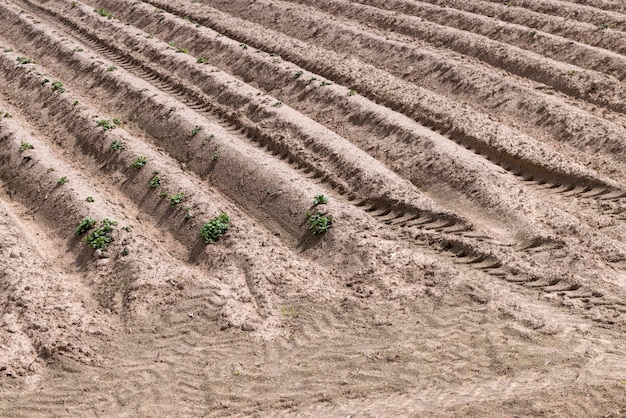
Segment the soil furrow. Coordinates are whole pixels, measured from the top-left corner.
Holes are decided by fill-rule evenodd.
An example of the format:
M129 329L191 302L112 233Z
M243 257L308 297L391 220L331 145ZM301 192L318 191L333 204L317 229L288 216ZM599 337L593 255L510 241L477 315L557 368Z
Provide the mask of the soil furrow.
M541 0L537 1L523 0L517 0L515 6L536 11L541 13L559 16L576 21L586 22L598 25L609 23L610 26L622 31L626 30L626 9L622 6L615 6L606 8L598 7L594 4L584 5L576 5L575 2L555 0Z
M251 1L9 0L0 4L0 323L0 416L317 416L324 415L559 416L622 416L626 352L621 348L626 328L626 119L617 78L589 69L602 63L585 63L591 57L621 56L619 23L594 21L620 12L605 0L523 0L508 7L479 1L393 0ZM543 82L565 68L577 70L556 88ZM603 99L587 91L592 81L606 81ZM534 41L526 45L525 31L535 27ZM510 70L489 63L503 60Z
M584 44L598 47L623 54L626 50L625 42L626 36L622 31L601 29L597 20L591 23L578 22L565 18L548 15L520 7L510 7L505 4L482 2L470 2L462 0L428 0L429 3L443 7L456 9L528 27L526 40L530 43L543 42L542 35L539 31L571 39ZM393 3L403 6L402 10L409 12L412 8L410 3L402 1ZM537 31L532 35L533 30ZM369 0L368 4L372 4Z
M355 148L332 132L317 126L311 127L296 121L296 115L288 109L274 109L275 101L261 96L259 92L246 86L238 86L239 82L233 78L196 65L191 58L175 60L183 55L164 56L155 50L152 60L162 60L163 66L192 72L193 83L204 82L203 92L198 91L166 74L156 72L141 59L130 57L116 47L100 44L99 51L114 50L134 61L129 68L144 74L159 74L160 82L159 88L171 87L171 92L187 102L200 105L204 102L209 109L230 124L234 123L237 129L243 128L248 137L269 148L271 152L289 160L294 165L315 171L314 177L320 177L325 182L338 189L339 193L346 194L349 185L355 197L365 198L383 206L396 206L406 211L412 211L418 215L424 212L433 214L437 218L452 220L456 223L465 222L453 214L439 208L406 182L398 178L364 153ZM306 154L302 145L312 149L316 156ZM349 174L349 183L345 183L340 177L344 173ZM242 117L237 114L242 106L248 115ZM303 144L290 145L289 140L299 139ZM284 130L284 136L272 135L278 129ZM323 155L329 158L328 164L319 160ZM324 165L336 166L331 172ZM206 98L205 92L209 92L213 95ZM308 161L318 161L312 166Z
M436 130L444 132L460 141L474 143L489 152L498 155L502 153L510 155L518 162L536 160L522 155L525 146L520 144L507 150L506 145L513 137L518 141L529 140L533 147L541 146L529 138L484 116L478 115L467 107L461 107L429 92L397 79L390 79L387 73L355 60L308 44L297 43L297 48L286 46L298 41L275 32L237 19L233 19L241 29L233 29L234 25L226 25L229 16L204 9L194 15L192 6L177 9L177 13L190 15L195 19L238 40L259 48L279 54L300 66L336 82L352 87L358 88L359 93L396 111L403 113ZM539 107L533 106L535 117L532 122L536 124L550 125L555 133L555 124L558 123L560 132L564 131L570 135L566 139L561 135L556 138L559 142L566 141L572 146L590 146L597 143L597 136L580 129L580 114L575 118L570 117L568 112L559 111L549 118L543 113L552 111L552 106ZM611 130L616 130L615 126L596 118L594 124L602 126L603 138L609 137L616 148L623 148L621 136L610 134ZM175 6L152 1L160 7L171 8ZM544 147L541 153L546 156L553 152ZM474 130L479 122L481 126L480 133ZM535 171L522 169L522 173L529 174ZM456 116L452 119L448 112L456 112ZM510 110L516 109L512 101ZM488 99L490 95L486 95L480 99ZM597 166L606 165L605 160ZM366 73L367 77L357 76ZM458 119L463 120L462 127ZM544 156L544 164L548 164Z

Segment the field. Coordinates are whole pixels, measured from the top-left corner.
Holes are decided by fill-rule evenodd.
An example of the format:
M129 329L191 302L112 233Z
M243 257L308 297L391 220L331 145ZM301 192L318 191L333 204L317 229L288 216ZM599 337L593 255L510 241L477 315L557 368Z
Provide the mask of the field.
M508 3L479 0L85 0L0 0L0 416L301 416L312 417L449 416L626 416L626 5L620 0L512 0Z

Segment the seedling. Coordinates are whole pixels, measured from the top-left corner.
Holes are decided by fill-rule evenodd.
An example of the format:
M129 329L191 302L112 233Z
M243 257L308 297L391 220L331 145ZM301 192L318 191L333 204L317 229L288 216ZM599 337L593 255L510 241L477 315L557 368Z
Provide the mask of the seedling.
M332 225L332 218L325 213L322 213L316 209L313 211L306 211L307 223L310 232L314 235L325 233ZM328 203L328 199L325 195L321 194L315 196L313 200L313 206L316 207L322 204Z
M105 9L101 8L97 9L94 9L94 11L103 17L108 17L106 18L111 19L115 16L113 15L115 14L107 12Z
M115 140L111 143L110 149L113 151L116 151L124 149L125 146L123 142Z
M319 204L324 204L328 203L328 199L325 195L321 194L315 196L313 202L314 206L321 205Z
M203 128L199 126L195 126L192 130L191 132L191 136L194 136L198 134Z
M17 56L17 61L21 64L27 64L34 63L34 62L31 58L25 57L20 57L22 56L18 57Z
M140 169L146 165L147 159L145 156L141 156L131 163L130 167L137 169Z
M155 188L161 185L161 179L158 172L154 170L153 175L153 176L149 182L149 187L151 188Z
M176 206L180 204L184 201L184 195L186 195L182 192L178 192L180 193L173 194L168 196L169 201L171 206Z
M352 90L349 90L347 94L348 96L352 96L356 95L356 91L351 89Z
M125 247L122 252L121 255L124 256L128 256L129 254L129 249L126 247Z
M275 107L280 107L284 104L280 101L278 101L272 106Z
M93 228L95 227L96 221L92 218L84 218L78 225L75 231L75 234L80 235L87 232Z
M118 118L113 118L112 121L116 126L121 126L121 124L122 124L120 119Z
M110 72L114 71L118 68L114 66L108 66L106 70Z
M332 83L328 81L325 80L321 82L320 85L321 86L323 87L324 86L332 85Z
M240 45L238 46L243 47L241 48L245 50L248 49L248 45L244 43L240 43Z
M218 216L214 218L210 221L204 224L200 230L200 235L205 241L208 244L214 243L216 241L225 234L229 227L230 220L227 214L223 213Z
M164 191L160 193L159 196L161 198L167 198L168 196L168 192L166 191Z
M332 225L332 218L321 213L317 212L307 212L307 224L310 232L314 235L325 233Z
M211 157L212 162L213 161L217 161L219 159L220 155L220 154L219 150L215 150L217 151L214 151Z
M44 85L49 82L51 81L47 78L44 78L42 81L42 85Z
M71 4L71 8L73 8L77 6L78 4L78 2L76 1L72 1Z
M61 93L65 92L65 90L62 83L59 81L54 81L51 85L51 90L54 91L58 91Z
M530 31L530 35L529 33L531 39L534 39L535 38L537 34L537 30L534 30L534 29Z
M72 101L72 105L75 106L77 106L79 103L79 101L75 99Z
M296 79L302 76L303 75L303 71L297 71L295 74L294 78L296 78Z
M608 23L604 23L598 26L598 30L603 30L608 29L610 28L610 24Z
M115 129L116 125L112 124L110 120L106 119L101 119L96 122L98 127L99 126L102 127L104 131L112 129Z
M77 47L73 49L72 52L73 53L78 52L82 52L83 50L82 48L78 47Z
M173 48L175 48L176 47L174 41L171 41L167 43L168 45L169 46Z
M189 49L187 48L179 48L175 51L178 53L189 53Z
M105 250L108 244L114 240L111 234L113 230L113 226L116 226L118 223L105 218L100 223L101 226L92 231L84 240L89 246L95 249Z
M129 233L131 232L132 228L132 226L128 225L121 228L123 229L123 230Z
M70 181L69 180L66 176L61 177L58 181L57 179L57 184L62 185Z
M208 60L206 58L202 57L198 57L196 61L197 63L204 64L208 64Z
M30 149L34 149L34 147L32 144L22 141L19 148L20 152L23 152Z
M90 196L89 196L85 199L86 201L87 202L92 203L94 202L94 198Z

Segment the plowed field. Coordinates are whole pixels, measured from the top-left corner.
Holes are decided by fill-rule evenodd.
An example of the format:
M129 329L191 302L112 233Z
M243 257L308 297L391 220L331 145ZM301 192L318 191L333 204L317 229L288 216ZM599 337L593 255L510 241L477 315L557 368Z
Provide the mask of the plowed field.
M506 4L480 0L136 0L1 0L0 9L0 416L521 416L626 416L626 7L621 0L513 0ZM228 231L211 244L200 235L202 226L224 213L229 217ZM310 214L332 221L327 231L312 235L307 218ZM98 228L113 220L110 234Z

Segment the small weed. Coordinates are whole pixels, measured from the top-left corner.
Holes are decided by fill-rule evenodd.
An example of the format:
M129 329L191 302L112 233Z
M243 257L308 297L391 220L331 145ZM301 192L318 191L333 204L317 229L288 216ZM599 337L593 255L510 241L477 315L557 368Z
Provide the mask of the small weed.
M45 78L43 79L41 84L44 85L48 83L49 82L51 81L47 78Z
M80 102L76 99L75 98L72 102L73 107L74 106L77 106L79 103Z
M71 8L73 8L77 6L78 4L78 2L76 1L72 1L71 4Z
M196 61L197 63L204 64L208 64L208 60L206 58L202 57L198 57Z
M110 120L106 119L101 119L96 122L98 127L99 126L102 127L104 131L112 129L115 129L115 124L112 124Z
M241 44L238 46L243 47L241 48L245 50L249 48L247 44L243 43L239 43Z
M57 179L57 184L62 185L70 181L69 180L66 176L61 177L58 181Z
M176 46L174 42L175 41L171 41L167 43L169 47L176 48Z
M122 123L120 119L118 118L113 118L112 121L116 126L121 126Z
M11 52L14 50L11 48L4 48L4 50L2 51L9 53L7 52Z
M90 196L89 196L84 200L87 202L92 203L94 202L94 198Z
M58 91L61 93L65 92L65 89L60 81L53 81L51 85L51 90L54 91Z
M212 162L213 161L217 161L219 159L220 155L220 151L219 150L215 150L217 151L214 151L211 157Z
M111 144L110 149L113 151L123 150L125 147L124 143L120 141L114 140Z
M127 226L122 227L123 230L129 233L132 231L132 226L127 225Z
M130 167L137 169L140 169L146 165L147 159L145 156L140 156L134 161L130 164Z
M324 86L332 85L332 83L328 81L325 80L321 82L320 85L321 86L323 87Z
M22 141L19 148L20 152L23 152L30 149L34 149L34 147L32 144Z
M92 218L84 218L78 225L75 231L75 235L80 235L87 232L93 228L95 227L96 221Z
M574 70L568 70L566 73L566 75L570 76L574 76L576 73L576 71Z
M175 51L178 53L189 53L189 49L187 48L179 48Z
M328 203L328 199L325 195L321 194L320 195L316 195L313 200L313 205L315 206Z
M165 10L157 8L156 11L156 13L162 14L160 13L165 13Z
M294 78L296 78L296 79L301 77L303 75L303 71L297 71L295 74Z
M196 136L203 128L199 126L195 126L192 130L191 132L191 136Z
M149 182L149 187L151 188L155 188L161 185L161 179L158 172L154 170L153 175L153 176Z
M172 206L176 206L180 204L184 201L184 195L186 195L182 192L179 192L179 193L168 195L168 200L170 201L170 205Z
M307 84L311 84L313 81L317 80L317 77L311 77L307 82Z
M84 240L89 246L95 249L105 250L108 244L113 241L112 233L113 229L118 223L105 218L100 223L101 226L92 231Z
M55 171L55 168L53 167L49 167L46 172L49 173Z
M118 68L114 66L108 66L106 70L110 72L114 71Z
M182 19L189 22L192 20L187 16L183 16Z
M200 230L200 235L205 241L208 244L214 243L216 241L225 234L229 227L230 220L227 214L223 213L218 216L214 218L210 221L204 224Z
M20 57L22 56L18 57L17 56L17 61L21 64L27 64L36 63L31 58L25 57Z
M273 106L273 107L277 107L277 108L282 106L284 104L280 101L277 101Z
M188 208L185 208L185 215L184 219L187 220L189 220L193 218L194 217L193 212L192 212L190 207L186 207Z
M604 23L598 26L598 30L605 30L610 28L610 24L608 23Z
M164 191L160 193L159 196L161 198L167 198L168 196L168 192Z
M130 252L128 248L126 247L125 246L121 254L123 256L128 256Z
M349 90L347 94L348 96L352 96L356 95L356 91L351 89L352 90Z
M531 39L534 39L537 35L537 30L533 30L535 29L531 30L529 35Z
M78 47L77 47L73 49L72 52L73 53L78 52L82 52L83 50L82 48Z

